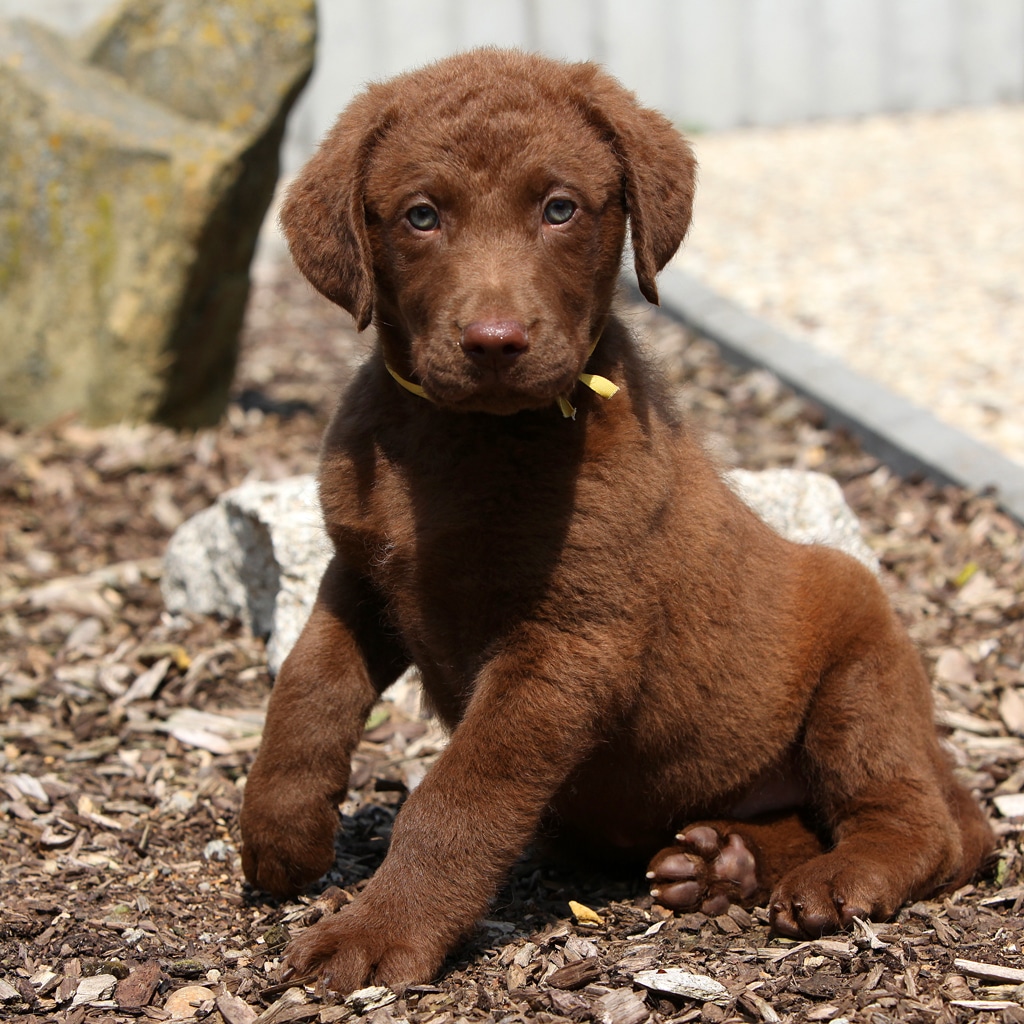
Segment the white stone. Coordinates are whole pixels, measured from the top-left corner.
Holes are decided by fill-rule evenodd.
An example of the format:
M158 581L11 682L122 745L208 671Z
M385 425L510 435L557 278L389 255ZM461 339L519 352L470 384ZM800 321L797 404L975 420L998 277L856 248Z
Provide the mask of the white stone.
M268 637L268 663L274 675L300 633L314 601L319 582L332 554L323 526L313 476L301 476L277 482L245 484L222 495L214 505L188 520L173 534L165 558L162 591L168 610L237 617L256 634Z
M783 469L773 469L757 472L732 469L724 478L733 491L770 526L789 540L803 544L821 544L836 548L854 557L874 571L879 571L877 558L863 539L858 520L846 502L841 489L835 480L822 473Z

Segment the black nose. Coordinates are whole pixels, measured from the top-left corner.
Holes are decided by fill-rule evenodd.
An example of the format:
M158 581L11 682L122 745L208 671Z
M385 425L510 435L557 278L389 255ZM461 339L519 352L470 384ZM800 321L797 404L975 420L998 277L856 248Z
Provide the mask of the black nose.
M521 355L528 349L527 331L524 325L514 320L489 319L472 322L463 329L460 343L463 350L471 360L480 365L498 371L508 368Z

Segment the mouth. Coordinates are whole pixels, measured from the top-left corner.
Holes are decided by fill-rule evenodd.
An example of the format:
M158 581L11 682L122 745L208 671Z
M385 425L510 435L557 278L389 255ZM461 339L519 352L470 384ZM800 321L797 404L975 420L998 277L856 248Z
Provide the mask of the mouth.
M426 395L440 407L467 412L483 412L498 415L511 415L522 411L543 409L557 405L559 397L571 391L576 377L570 372L542 382L517 380L508 372L481 371L453 381L450 377L424 378L423 389Z
M416 361L416 377L426 397L441 407L459 411L508 415L527 410L537 410L557 405L559 398L571 392L579 374L578 356L572 347L563 343L559 355L552 359L551 345L545 349L542 340L531 338L530 348L495 356L489 353L483 356L462 341L427 350L426 358Z

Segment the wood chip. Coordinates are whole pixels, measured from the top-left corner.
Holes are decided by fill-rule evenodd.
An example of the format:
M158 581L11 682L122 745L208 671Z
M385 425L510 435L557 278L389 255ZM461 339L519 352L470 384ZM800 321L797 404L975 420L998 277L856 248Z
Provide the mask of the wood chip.
M585 959L571 962L553 972L546 980L549 987L561 989L572 989L579 988L597 979L602 972L601 962L595 956Z
M1024 736L1024 697L1019 689L1014 687L1007 687L1002 693L999 703L999 714L1008 731Z
M137 700L146 700L152 697L163 682L172 663L172 657L164 657L153 664L150 668L138 675L125 692L112 703L115 708L121 708Z
M167 731L184 746L205 750L217 755L225 756L233 753L234 749L231 743L222 737L204 730L171 726Z
M975 671L969 660L961 650L954 648L946 648L940 654L935 665L935 675L938 680L952 682L962 686L974 686L976 682L976 676Z
M505 975L505 982L506 986L510 991L520 989L525 987L528 976L526 968L512 962L508 968Z
M79 982L72 1003L72 1009L85 1005L94 1005L108 1001L113 993L117 980L113 975L101 974L84 978Z
M619 989L607 993L599 998L594 1006L594 1019L601 1024L640 1024L650 1016L649 1011L642 997L635 994L629 989Z
M728 992L722 984L707 976L695 974L678 968L665 968L639 972L632 977L636 983L654 991L677 995L696 1000L717 1002L729 1000Z
M980 1000L973 999L969 1000L951 1000L950 1005L966 1009L982 1012L987 1011L992 1012L996 1012L1012 1008L1019 1008L1020 1004L1013 1001L1001 1000Z
M187 707L175 711L164 723L160 723L157 728L166 731L184 745L207 750L214 754L225 755L251 750L258 746L262 729L261 719L208 712L198 711Z
M61 976L54 971L48 968L44 968L38 971L29 978L29 983L36 992L39 997L48 994L56 985L59 981Z
M150 1003L162 977L160 965L155 961L149 961L130 971L129 976L118 982L115 993L115 999L121 1009L138 1009Z
M64 964L64 976L57 988L57 999L61 1004L71 1000L76 992L81 976L81 964L79 958L73 958Z
M954 968L968 975L986 980L1016 984L1024 983L1024 969L1010 967L958 958L954 960Z
M1024 816L1024 794L1007 794L994 797L993 802L1001 815L1006 818L1014 818Z
M949 709L938 710L935 717L938 724L951 729L959 729L976 735L989 736L999 735L1001 731L999 724L964 711L960 711Z
M581 960L597 956L599 952L598 947L590 939L575 935L569 935L563 946L563 952L566 962Z
M216 997L216 1007L227 1024L253 1024L257 1019L257 1013L241 999L229 992L224 992Z
M934 930L937 938L941 944L949 948L955 948L959 943L959 936L955 930L946 922L935 914L929 915L929 923Z
M534 942L527 942L518 950L513 958L513 962L521 967L528 967L532 961L539 948Z
M351 1017L353 1011L343 1003L332 1006L321 1007L318 1017L319 1024L333 1024L337 1021Z
M781 1020L778 1014L766 1000L755 992L748 990L739 996L738 1003L751 1015L759 1018L767 1024L778 1024Z
M583 997L572 992L555 988L547 994L552 1007L558 1015L578 1019L591 1014L591 1003Z
M1024 898L1024 885L1014 885L1004 889L992 896L983 898L979 901L981 906L989 906L1004 903L1012 903L1021 898Z
M728 914L717 915L713 920L716 926L723 934L740 934L743 930L741 926Z
M774 946L757 948L754 953L757 959L773 962L777 962L787 958L793 955L810 949L812 945L810 942L800 942L787 947L778 947Z
M344 1000L345 1004L353 1009L359 1014L363 1014L390 1004L397 999L397 995L390 989L384 986L372 986L351 993ZM259 1018L259 1024L272 1024L264 1019L265 1014ZM294 989L290 992L300 991Z
M870 949L875 950L881 950L889 948L889 944L880 939L871 922L862 919L854 916L853 920L858 939L866 942Z
M31 589L22 596L21 601L35 609L51 612L67 612L85 617L94 617L108 623L113 617L114 609L102 581L90 576L54 579Z
M32 776L24 773L15 773L4 777L4 787L17 799L18 793L40 803L44 806L49 806L50 802L49 797L39 781Z
M816 951L826 956L843 960L852 958L857 952L855 945L848 940L826 939L817 939L811 944Z
M808 1021L830 1021L839 1014L839 1007L831 1004L825 1004L807 1012L806 1017Z

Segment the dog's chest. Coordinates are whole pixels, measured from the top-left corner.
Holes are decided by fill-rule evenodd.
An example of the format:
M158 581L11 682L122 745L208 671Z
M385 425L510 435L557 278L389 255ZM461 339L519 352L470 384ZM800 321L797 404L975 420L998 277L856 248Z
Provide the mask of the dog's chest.
M470 506L437 514L410 530L404 516L378 539L371 562L371 575L386 599L392 619L419 660L425 658L445 671L475 673L484 654L547 600L550 577L559 561L558 541L540 531L529 531L512 521L484 528Z
M411 471L388 465L378 467L373 488L360 494L354 486L355 473L342 473L325 488L325 509L332 538L343 558L358 567L384 599L389 618L417 662L437 666L444 674L475 674L486 652L551 598L552 582L566 558L566 534L571 511L543 480L527 481L511 479L493 464L482 480L480 466L469 466Z

